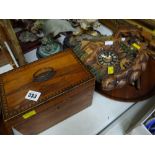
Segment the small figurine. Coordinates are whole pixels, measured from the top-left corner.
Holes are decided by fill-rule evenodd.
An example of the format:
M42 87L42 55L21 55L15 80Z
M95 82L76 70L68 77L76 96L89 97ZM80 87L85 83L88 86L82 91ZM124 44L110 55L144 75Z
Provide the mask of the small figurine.
M43 20L37 20L34 24L32 28L31 27L32 32L36 32L40 29L42 29L43 33L44 31L45 36L48 36L49 34L53 36L54 37L55 37L61 33L70 32L76 31L75 30L75 28L73 28L69 21L61 19L49 19L45 20L45 19Z
M72 35L74 35L89 34L95 36L97 36L98 35L95 30L96 28L100 26L100 22L99 24L98 20L94 19L81 19L77 20L77 23L79 23L79 25L80 26L76 27L76 31L72 33L74 34Z
M42 42L41 46L37 49L37 57L40 58L46 57L56 53L60 51L62 51L62 45L58 42L52 39L52 38L49 34L49 36L43 38L42 41Z
M19 40L24 43L31 42L33 42L37 40L38 38L36 35L28 31L24 31L22 32L21 32L19 36Z

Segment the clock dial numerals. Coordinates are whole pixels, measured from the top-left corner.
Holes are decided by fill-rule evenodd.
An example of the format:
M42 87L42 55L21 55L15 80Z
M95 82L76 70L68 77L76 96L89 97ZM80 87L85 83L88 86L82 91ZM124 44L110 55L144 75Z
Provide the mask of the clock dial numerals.
M100 65L103 65L108 66L113 65L118 62L118 58L117 54L113 51L101 51L99 55L98 56L98 61Z

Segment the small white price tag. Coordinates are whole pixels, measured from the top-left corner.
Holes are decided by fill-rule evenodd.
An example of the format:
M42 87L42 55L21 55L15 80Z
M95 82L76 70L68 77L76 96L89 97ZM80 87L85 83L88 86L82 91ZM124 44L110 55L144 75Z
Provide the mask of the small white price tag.
M121 37L121 41L125 41L127 39L123 37L122 39Z
M113 45L113 41L105 41L105 45Z
M36 92L36 91L29 90L25 97L25 99L36 101L38 100L41 94L40 92Z

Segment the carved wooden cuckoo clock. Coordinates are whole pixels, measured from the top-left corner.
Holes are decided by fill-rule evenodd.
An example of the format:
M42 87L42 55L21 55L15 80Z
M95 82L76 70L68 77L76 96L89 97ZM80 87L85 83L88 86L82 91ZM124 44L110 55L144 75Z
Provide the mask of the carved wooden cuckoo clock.
M143 90L146 85L143 81L149 79L143 79L142 76L146 71L149 61L149 57L147 47L147 43L140 34L140 30L136 29L130 29L122 28L117 31L117 33L110 38L108 37L102 37L94 40L92 39L84 39L79 42L79 44L74 47L74 50L77 55L96 77L96 83L97 89L103 94L111 97L116 99L128 101L139 100L145 96L144 92L148 90ZM131 87L124 93L123 88L127 88ZM112 92L117 92L116 95ZM129 91L128 90L132 91L132 93Z

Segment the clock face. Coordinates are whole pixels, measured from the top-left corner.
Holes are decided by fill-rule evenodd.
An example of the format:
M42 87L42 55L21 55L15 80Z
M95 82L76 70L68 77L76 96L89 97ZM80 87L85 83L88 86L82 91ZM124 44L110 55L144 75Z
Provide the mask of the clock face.
M117 56L116 52L112 51L101 51L97 57L99 64L102 65L110 66L116 64L118 61L118 54Z

